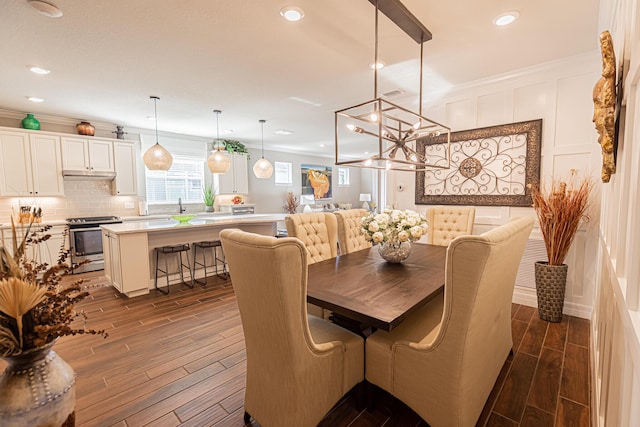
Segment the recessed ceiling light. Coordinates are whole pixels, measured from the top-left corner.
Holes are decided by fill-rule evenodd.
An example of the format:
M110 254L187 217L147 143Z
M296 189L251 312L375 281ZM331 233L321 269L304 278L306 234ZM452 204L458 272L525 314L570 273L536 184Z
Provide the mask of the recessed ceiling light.
M274 132L277 134L282 135L289 135L294 133L295 132L291 131L285 129L281 129Z
M320 147L323 148L325 147L325 144L320 144Z
M29 3L33 8L41 14L48 17L53 18L57 18L63 15L62 11L54 5L50 3L44 1L38 0L30 0Z
M223 132L227 133L231 134L229 133L233 133L236 131L233 129L224 129Z
M39 103L44 102L44 100L43 98L35 97L27 97L28 100L35 103Z
M146 119L153 121L154 121L157 119L153 116L146 116Z
M515 11L510 11L501 14L496 17L493 21L495 25L500 26L505 26L510 24L514 22L519 16L519 12Z
M374 62L370 63L369 66L372 69L381 69L387 64L383 61L379 61L375 63Z
M295 22L300 20L304 17L304 13L302 9L298 7L292 6L285 6L280 11L280 15L289 21Z
M27 65L29 66L27 66L30 71L36 74L45 75L50 73L51 71L47 69L37 66Z

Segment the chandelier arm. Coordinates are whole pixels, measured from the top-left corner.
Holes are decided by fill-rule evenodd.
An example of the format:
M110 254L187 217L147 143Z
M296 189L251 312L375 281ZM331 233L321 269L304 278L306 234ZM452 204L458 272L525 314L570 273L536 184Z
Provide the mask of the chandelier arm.
M374 65L373 67L374 71L374 99L378 98L378 65L377 67L378 61L378 17L379 13L378 0L375 0L375 30Z

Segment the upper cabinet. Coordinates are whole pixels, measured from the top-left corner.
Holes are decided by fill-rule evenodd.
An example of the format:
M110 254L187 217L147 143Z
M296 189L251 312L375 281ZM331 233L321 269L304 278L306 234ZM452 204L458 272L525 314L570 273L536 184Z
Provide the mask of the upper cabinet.
M235 153L230 154L231 166L228 172L224 174L219 174L218 182L220 194L248 194L248 160L246 155Z
M64 191L62 173L62 164L59 135L41 134L0 130L0 165L2 169L0 173L0 196L15 196L19 197L32 196L64 196Z
M63 166L63 170L97 172L115 172L114 163L113 142L109 140L91 139L79 137L71 137L63 136L61 139Z
M116 177L114 181L114 195L137 195L136 153L134 144L123 142L114 142L113 145Z

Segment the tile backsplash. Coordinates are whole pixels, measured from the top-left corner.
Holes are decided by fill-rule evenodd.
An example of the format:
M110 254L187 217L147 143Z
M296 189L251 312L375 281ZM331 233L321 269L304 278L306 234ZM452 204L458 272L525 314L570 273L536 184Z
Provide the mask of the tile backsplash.
M125 216L138 216L138 206L139 196L112 196L112 189L113 182L108 180L73 180L65 179L64 184L65 197L28 197L20 198L16 197L6 198L0 198L0 223L6 223L10 221L10 216L18 210L19 206L24 205L42 208L43 220L60 220L71 217L100 216L108 215Z

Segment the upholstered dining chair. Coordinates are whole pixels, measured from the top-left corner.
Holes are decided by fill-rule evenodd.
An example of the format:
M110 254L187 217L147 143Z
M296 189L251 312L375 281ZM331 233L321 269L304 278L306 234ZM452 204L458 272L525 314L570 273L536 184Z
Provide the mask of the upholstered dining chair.
M285 220L287 231L289 237L295 237L302 241L307 249L309 259L308 262L313 263L331 258L337 257L337 221L334 213L322 212L316 213L300 213L287 216Z
M340 253L344 254L370 248L372 243L366 240L363 233L360 232L361 226L361 218L366 216L370 213L364 209L337 210L334 213L337 219L337 224L338 242Z
M366 379L403 401L433 427L448 426L474 426L477 421L507 357L512 350L511 309L515 279L520 261L534 221L531 217L522 217L480 235L461 236L453 240L447 250L444 293L413 314L391 332L378 331L366 339Z
M307 268L307 249L298 239L264 236L227 228L220 235L238 304L245 338L247 361L247 376L244 407L246 423L252 417L263 426L316 426L323 417L344 394L364 379L364 343L361 337L327 321L307 314L306 306Z
M297 238L302 241L307 250L309 264L336 257L338 252L337 245L337 220L333 213L322 212L301 213L289 215L285 218L285 222L288 236ZM308 303L308 312L319 317L328 318L331 314L322 308Z
M455 238L462 235L472 234L475 217L475 208L462 206L432 206L426 210L426 216L428 223L427 243L437 245L446 246Z

